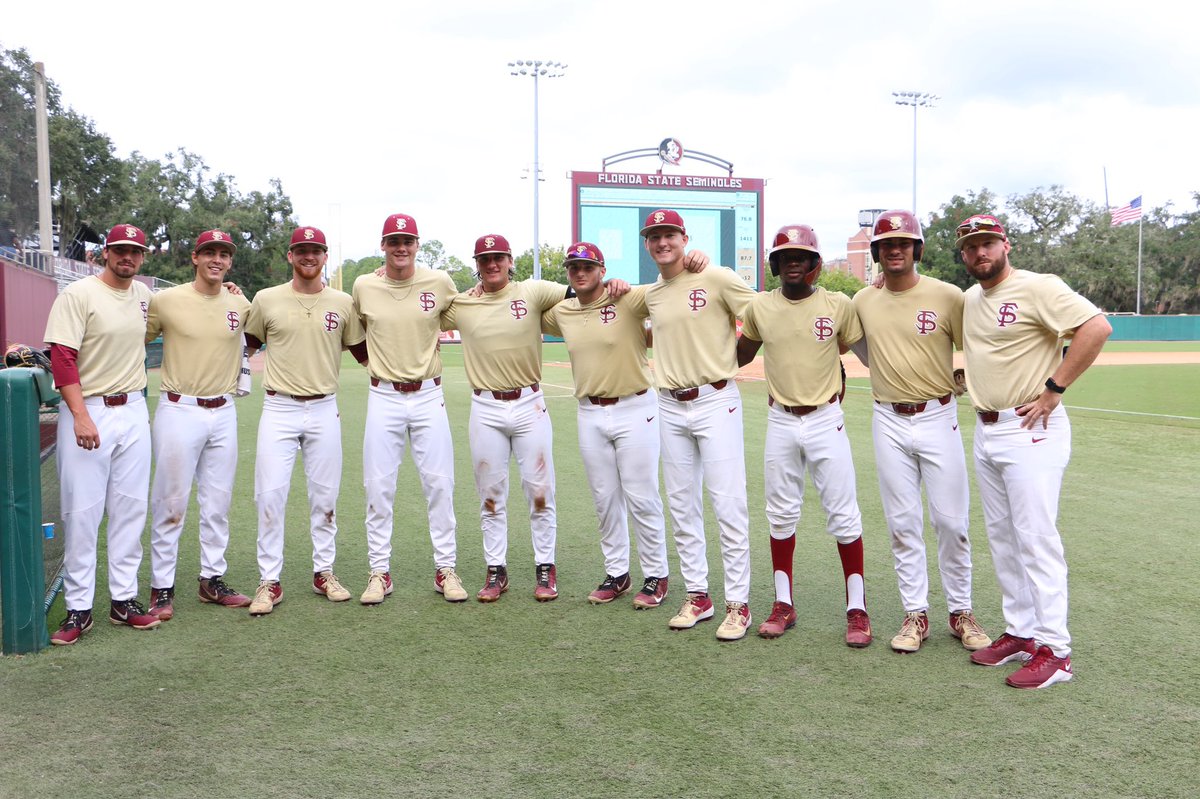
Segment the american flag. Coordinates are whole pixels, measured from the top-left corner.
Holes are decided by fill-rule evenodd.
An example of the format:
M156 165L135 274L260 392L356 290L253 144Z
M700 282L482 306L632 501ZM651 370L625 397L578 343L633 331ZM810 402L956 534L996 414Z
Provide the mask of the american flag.
M1135 221L1141 219L1142 215L1142 197L1138 196L1127 204L1118 208L1112 209L1111 214L1111 226L1118 226L1127 222Z

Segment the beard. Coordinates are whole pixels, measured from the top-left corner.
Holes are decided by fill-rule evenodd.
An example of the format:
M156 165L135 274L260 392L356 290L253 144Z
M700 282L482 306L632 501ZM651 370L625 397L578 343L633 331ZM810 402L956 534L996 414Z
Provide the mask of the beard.
M986 281L994 279L1003 273L1008 265L1007 258L1007 253L1001 252L997 257L989 261L983 262L977 260L974 264L966 265L967 272L973 277L979 281Z

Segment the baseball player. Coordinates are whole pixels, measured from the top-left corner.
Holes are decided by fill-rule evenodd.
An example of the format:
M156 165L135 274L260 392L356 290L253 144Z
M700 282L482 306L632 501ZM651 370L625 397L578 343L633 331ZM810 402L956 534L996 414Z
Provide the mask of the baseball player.
M427 504L429 529L434 555L434 589L450 602L464 602L468 596L456 572L456 522L454 510L454 457L441 380L442 365L438 340L442 315L457 293L451 277L444 271L417 268L415 259L420 247L417 223L410 215L393 214L384 221L380 245L385 255L385 276L363 275L355 281L352 291L355 309L366 333L370 364L370 384L363 453L367 535L370 571L366 589L359 600L366 605L380 604L393 590L390 567L394 501L398 471L409 443Z
M766 513L770 527L772 563L776 598L770 615L757 631L763 638L777 638L797 622L792 593L795 532L801 513L805 470L810 474L827 516L827 530L836 540L845 580L847 608L846 644L858 648L868 646L873 638L865 603L861 514L857 502L854 466L841 403L843 387L840 354L864 336L848 296L814 285L822 267L817 236L809 225L786 225L776 233L768 258L772 273L780 277L780 289L755 296L746 310L737 349L738 366L748 364L765 344L765 369L769 392L768 423L764 450Z
M364 335L351 296L323 285L323 271L328 255L324 232L312 226L294 230L287 257L294 274L289 282L259 291L253 299L246 326L247 347L253 351L267 344L263 385L266 393L258 431L255 488L258 517L258 560L261 580L248 612L255 616L267 615L282 599L281 575L284 543L284 516L297 449L303 453L310 509L310 529L313 545L313 591L333 601L347 601L351 596L334 574L336 526L335 512L342 470L341 430L336 398L342 350L349 348L360 364L368 361Z
M67 618L51 636L52 645L71 645L92 628L99 525L107 512L107 548L111 623L141 629L152 629L161 623L137 602L137 574L142 558L141 534L146 520L151 451L149 419L142 391L146 385L144 340L151 291L135 279L149 248L143 230L127 223L110 229L102 253L103 271L68 285L52 304L44 339L50 346L54 381L63 398L57 426L57 463L64 530L64 581Z
M730 269L712 268L697 274L684 270L684 249L688 240L682 217L673 210L662 209L650 212L641 231L647 251L658 267L661 279L646 289L646 302L654 330L655 364L658 386L663 473L682 574L688 594L679 612L667 622L670 629L688 629L714 616L714 604L709 597L702 487L706 483L719 528L724 569L725 617L716 634L720 641L743 639L752 620L749 602L750 569L741 401L736 384L735 323L755 293Z
M921 260L924 240L920 224L909 210L889 210L877 218L871 241L872 257L881 266L884 282L882 290L866 286L852 300L868 342L872 393L874 401L873 436L879 484L905 616L899 633L890 640L894 652L916 653L929 636L928 571L923 534L924 526L921 491L923 483L938 544L938 564L948 607L950 632L971 652L992 643L972 614L972 563L968 530L969 508L967 471L958 420L952 357L955 346L962 348L962 292L957 287L917 273L915 263Z
M198 236L192 255L194 281L157 293L150 302L145 342L164 336L160 399L154 416L153 441L156 467L151 494L152 522L151 541L152 569L150 614L163 621L172 619L178 549L193 481L197 484L201 554L199 581L199 601L231 607L246 607L252 600L227 586L222 580L227 568L225 554L229 539L229 512L237 464L237 417L233 400L243 352L243 327L251 304L243 296L230 294L223 285L236 248L228 232L209 230Z
M556 536L555 488L551 421L540 386L542 354L541 315L567 296L567 290L560 284L539 280L511 281L515 271L509 242L499 234L488 234L477 239L473 253L482 290L478 296L459 295L442 316L442 329L460 331L466 372L473 394L469 425L469 439L477 491L481 502L481 523L487 571L483 588L476 595L480 602L496 602L508 588L506 507L510 456L516 457L529 509L535 564L535 599L541 603L558 598L555 562Z
M974 444L976 473L990 546L1001 592L1006 631L992 644L971 654L972 662L986 667L1021 661L1026 665L1007 677L1007 685L1020 688L1040 688L1072 679L1068 614L1067 570L1062 543L1056 524L1060 487L1070 453L1070 425L1061 395L1090 366L1111 333L1111 326L1093 303L1074 292L1057 276L1014 269L1007 260L1010 245L1002 224L992 215L973 215L958 226L956 243L968 271L979 283L966 290L964 306L964 339L967 385L978 415ZM1072 341L1066 356L1062 356L1063 339Z
M658 401L651 389L644 322L648 315L644 288L640 287L614 301L604 289L605 260L599 248L585 241L570 246L564 262L575 297L559 303L543 315L544 330L565 340L570 357L578 405L577 422L579 446L600 523L600 543L605 562L605 580L587 597L592 604L608 604L632 589L627 509L632 514L643 585L632 601L636 609L656 608L666 597L668 585L665 521L658 486L659 438Z

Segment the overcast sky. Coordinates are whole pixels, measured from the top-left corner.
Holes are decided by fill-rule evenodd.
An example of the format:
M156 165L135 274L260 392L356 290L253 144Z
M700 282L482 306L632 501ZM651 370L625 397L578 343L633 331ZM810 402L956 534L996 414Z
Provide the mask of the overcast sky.
M184 147L249 192L279 177L301 223L326 229L333 261L376 254L382 220L393 211L415 215L424 239L441 239L449 252L468 261L476 235L504 233L518 251L532 246L532 186L526 176L533 160L533 88L531 79L509 76L508 61L529 58L567 62L565 77L540 81L541 239L550 245L571 243L569 170L598 171L605 156L677 137L685 147L730 159L738 177L765 178L764 235L786 223L809 223L819 232L826 258L844 255L859 209L912 205L913 110L895 105L892 92L914 90L941 95L936 107L918 111L917 210L923 218L954 195L987 187L1002 196L1057 184L1097 204L1105 203L1105 167L1110 205L1120 205L1142 193L1146 207L1195 208L1191 193L1200 189L1200 46L1195 45L1200 13L1191 3L1064 0L1060 2L685 2L526 0L374 3L128 2L113 5L25 0L4 11L0 46L27 49L61 88L65 104L92 118L124 157L135 150L154 158ZM675 174L722 174L686 159ZM660 162L645 159L618 167L653 173Z

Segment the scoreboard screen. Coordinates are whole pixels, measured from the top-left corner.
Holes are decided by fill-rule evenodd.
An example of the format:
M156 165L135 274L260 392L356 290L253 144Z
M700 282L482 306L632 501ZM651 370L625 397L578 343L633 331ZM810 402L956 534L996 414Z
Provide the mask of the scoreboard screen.
M689 238L688 248L706 251L714 263L732 268L754 289L761 289L763 283L762 242L763 180L733 177L609 172L572 172L571 176L573 193L573 241L589 241L599 246L605 257L607 278L621 278L635 285L655 282L659 270L643 246L640 229L649 213L660 208L675 210L682 216Z

